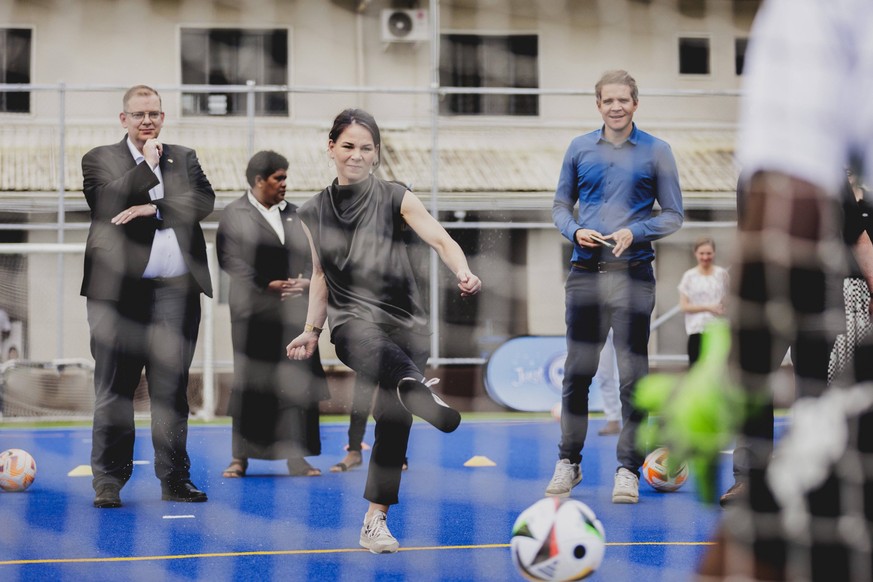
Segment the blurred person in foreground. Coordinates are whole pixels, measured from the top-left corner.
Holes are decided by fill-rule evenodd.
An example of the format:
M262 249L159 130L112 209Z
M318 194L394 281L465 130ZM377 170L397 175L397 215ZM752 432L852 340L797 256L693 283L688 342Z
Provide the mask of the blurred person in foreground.
M229 296L234 364L234 383L228 411L232 417L232 460L223 473L224 478L244 477L247 471L249 458L285 460L291 476L317 476L322 473L304 458L321 454L319 402L330 397L318 350L306 361L288 360L284 346L305 324L312 263L309 245L297 215L297 207L285 200L289 161L275 151L258 151L248 162L245 176L251 189L223 209L217 233L216 244L219 264L231 277Z
M121 507L120 491L132 474L135 431L133 398L144 368L151 406L151 432L155 455L154 471L161 484L163 501L205 502L208 496L191 482L187 441L189 408L187 394L189 375L201 318L200 294L212 295L204 235L199 223L213 211L215 196L193 149L164 143L158 139L165 120L159 94L149 86L137 85L126 91L119 120L127 135L118 143L91 149L82 159L84 193L91 212L91 226L87 237L81 293L87 298L87 314L91 337L91 352L95 362L94 380L96 393L91 462L96 508Z
M678 230L683 222L683 207L676 164L669 144L637 128L632 120L639 104L636 80L624 70L607 71L595 85L596 105L604 123L600 129L573 139L565 155L551 212L558 230L575 245L566 284L566 323L567 357L563 382L559 455L552 478L545 491L546 496L566 497L582 479L581 459L588 426L588 392L599 363L601 350L611 327L619 369L621 406L623 424L617 446L618 467L614 479L612 503L638 503L639 471L645 456L636 446L637 427L646 420L645 412L635 406L633 399L636 381L648 373L648 348L651 315L655 304L654 250L651 243ZM659 203L661 212L654 212L655 201Z
M445 433L454 431L461 421L460 414L446 405L430 388L434 383L423 376L429 352L429 334L426 315L407 250L406 238L409 229L434 249L454 275L461 296L475 295L482 288L479 278L471 272L463 251L414 194L401 184L385 181L372 174L380 162L381 137L374 117L360 109L346 109L336 116L328 137L328 152L336 167L337 177L330 186L304 204L298 212L312 248L313 272L309 293L309 308L304 331L287 346L287 356L297 360L313 357L325 321L329 318L331 337L340 360L378 387L374 412L376 426L364 497L369 501L358 543L373 553L395 553L400 546L386 525L389 507L397 503L403 465L414 413Z
M842 283L843 300L840 304L840 277L834 277L827 288L828 300L833 304L822 308L845 312L845 326L834 321L823 328L824 317L819 325L797 326L788 338L790 344L782 340L781 345L789 350L793 370L795 399L821 396L833 380L854 382L854 378L873 378L869 371L865 377L860 369L869 365L865 358L856 359L853 353L859 346L860 335L870 324L870 287L873 283L873 244L867 230L870 226L870 208L863 198L863 190L858 187L853 169L847 169L847 180L842 189L842 212L837 213L839 228L847 252L841 251L840 260L844 256L848 262L847 276ZM748 475L751 468L762 466L773 453L775 411L772 387L755 387L756 401L744 417L742 429L737 437L732 457L734 481L718 501L724 507L747 495ZM741 226L745 220L745 200L748 196L749 176L742 174L738 182L737 193L738 219ZM834 320L842 318L844 314L833 311ZM759 357L769 358L762 352ZM842 335L836 334L844 327Z
M756 407L769 398L770 383L788 343L799 333L821 337L832 333L833 291L845 274L844 246L839 233L839 195L845 180L844 168L856 159L868 173L873 166L873 104L869 99L873 81L873 4L866 0L768 0L762 5L751 30L738 145L739 163L750 177L745 214L740 224L739 259L735 266L731 315L733 330L733 363L748 403L745 418L754 417ZM824 391L821 396L797 400L792 408L791 427L771 458L761 454L748 469L746 493L729 506L715 545L700 565L700 580L768 580L866 582L873 579L873 432L873 391L870 384L853 384ZM747 422L738 436L745 436Z

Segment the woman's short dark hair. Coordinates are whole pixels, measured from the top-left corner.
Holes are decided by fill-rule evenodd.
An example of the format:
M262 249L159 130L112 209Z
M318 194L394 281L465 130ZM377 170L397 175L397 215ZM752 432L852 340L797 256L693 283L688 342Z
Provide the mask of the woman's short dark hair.
M329 133L329 139L335 143L344 130L354 124L359 124L368 130L372 137L378 153L380 149L381 137L379 128L373 116L369 113L361 109L355 108L348 108L339 113L334 120L333 125ZM378 155L374 167L378 167L382 155Z
M248 183L252 188L255 184L255 180L256 176L260 176L264 179L266 179L278 170L287 170L289 166L288 160L283 156L272 150L263 150L254 154L249 161L246 170L246 178Z

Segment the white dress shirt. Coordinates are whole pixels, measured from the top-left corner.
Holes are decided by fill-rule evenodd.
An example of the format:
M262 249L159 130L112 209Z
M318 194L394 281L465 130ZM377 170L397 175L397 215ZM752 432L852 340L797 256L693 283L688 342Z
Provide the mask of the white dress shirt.
M277 204L272 206L268 209L263 206L254 196L249 189L247 196L250 203L258 210L278 236L281 243L284 245L285 239L284 229L280 212L285 208L288 203L284 200Z
M175 233L172 228L159 228L155 234L148 263L142 277L146 279L161 278L171 278L186 274L189 270L185 262ZM150 200L162 199L164 194L162 174L159 165L152 170L159 180L159 184L149 191ZM127 145L136 163L139 164L145 161L144 155L138 151L128 137Z

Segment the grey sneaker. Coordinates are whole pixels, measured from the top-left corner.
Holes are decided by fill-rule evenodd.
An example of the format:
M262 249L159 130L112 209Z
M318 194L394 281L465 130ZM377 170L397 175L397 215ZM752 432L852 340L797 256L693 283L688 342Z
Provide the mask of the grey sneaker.
M633 504L638 503L639 497L639 478L633 473L625 468L620 468L615 475L614 480L614 487L612 495L612 502L618 504Z
M367 549L372 553L376 554L397 552L399 545L397 541L388 529L386 521L387 517L385 513L379 510L375 510L369 517L365 515L363 526L361 530L359 543L363 547Z
M546 497L568 497L572 488L582 481L582 473L579 464L572 463L567 459L561 459L556 464L553 476L545 491Z

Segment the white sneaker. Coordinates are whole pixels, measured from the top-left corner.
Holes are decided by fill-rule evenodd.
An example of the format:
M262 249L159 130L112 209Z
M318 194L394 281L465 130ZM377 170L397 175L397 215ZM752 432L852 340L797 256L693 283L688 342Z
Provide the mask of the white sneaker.
M425 381L420 381L408 377L400 380L397 387L398 398L403 407L412 414L416 415L428 422L441 431L448 433L453 432L461 422L461 415L447 404L432 391L431 387L438 383L440 379L433 379Z
M370 516L365 515L363 526L361 530L359 544L366 549L375 554L398 552L399 544L389 530L386 521L387 517L385 513L379 510L374 510Z
M620 468L615 475L614 480L614 487L612 495L612 502L618 504L633 504L638 503L639 497L639 478L633 473L625 468Z
M553 476L545 491L546 497L568 497L572 488L582 481L582 473L579 464L572 463L567 459L561 459L556 464Z

